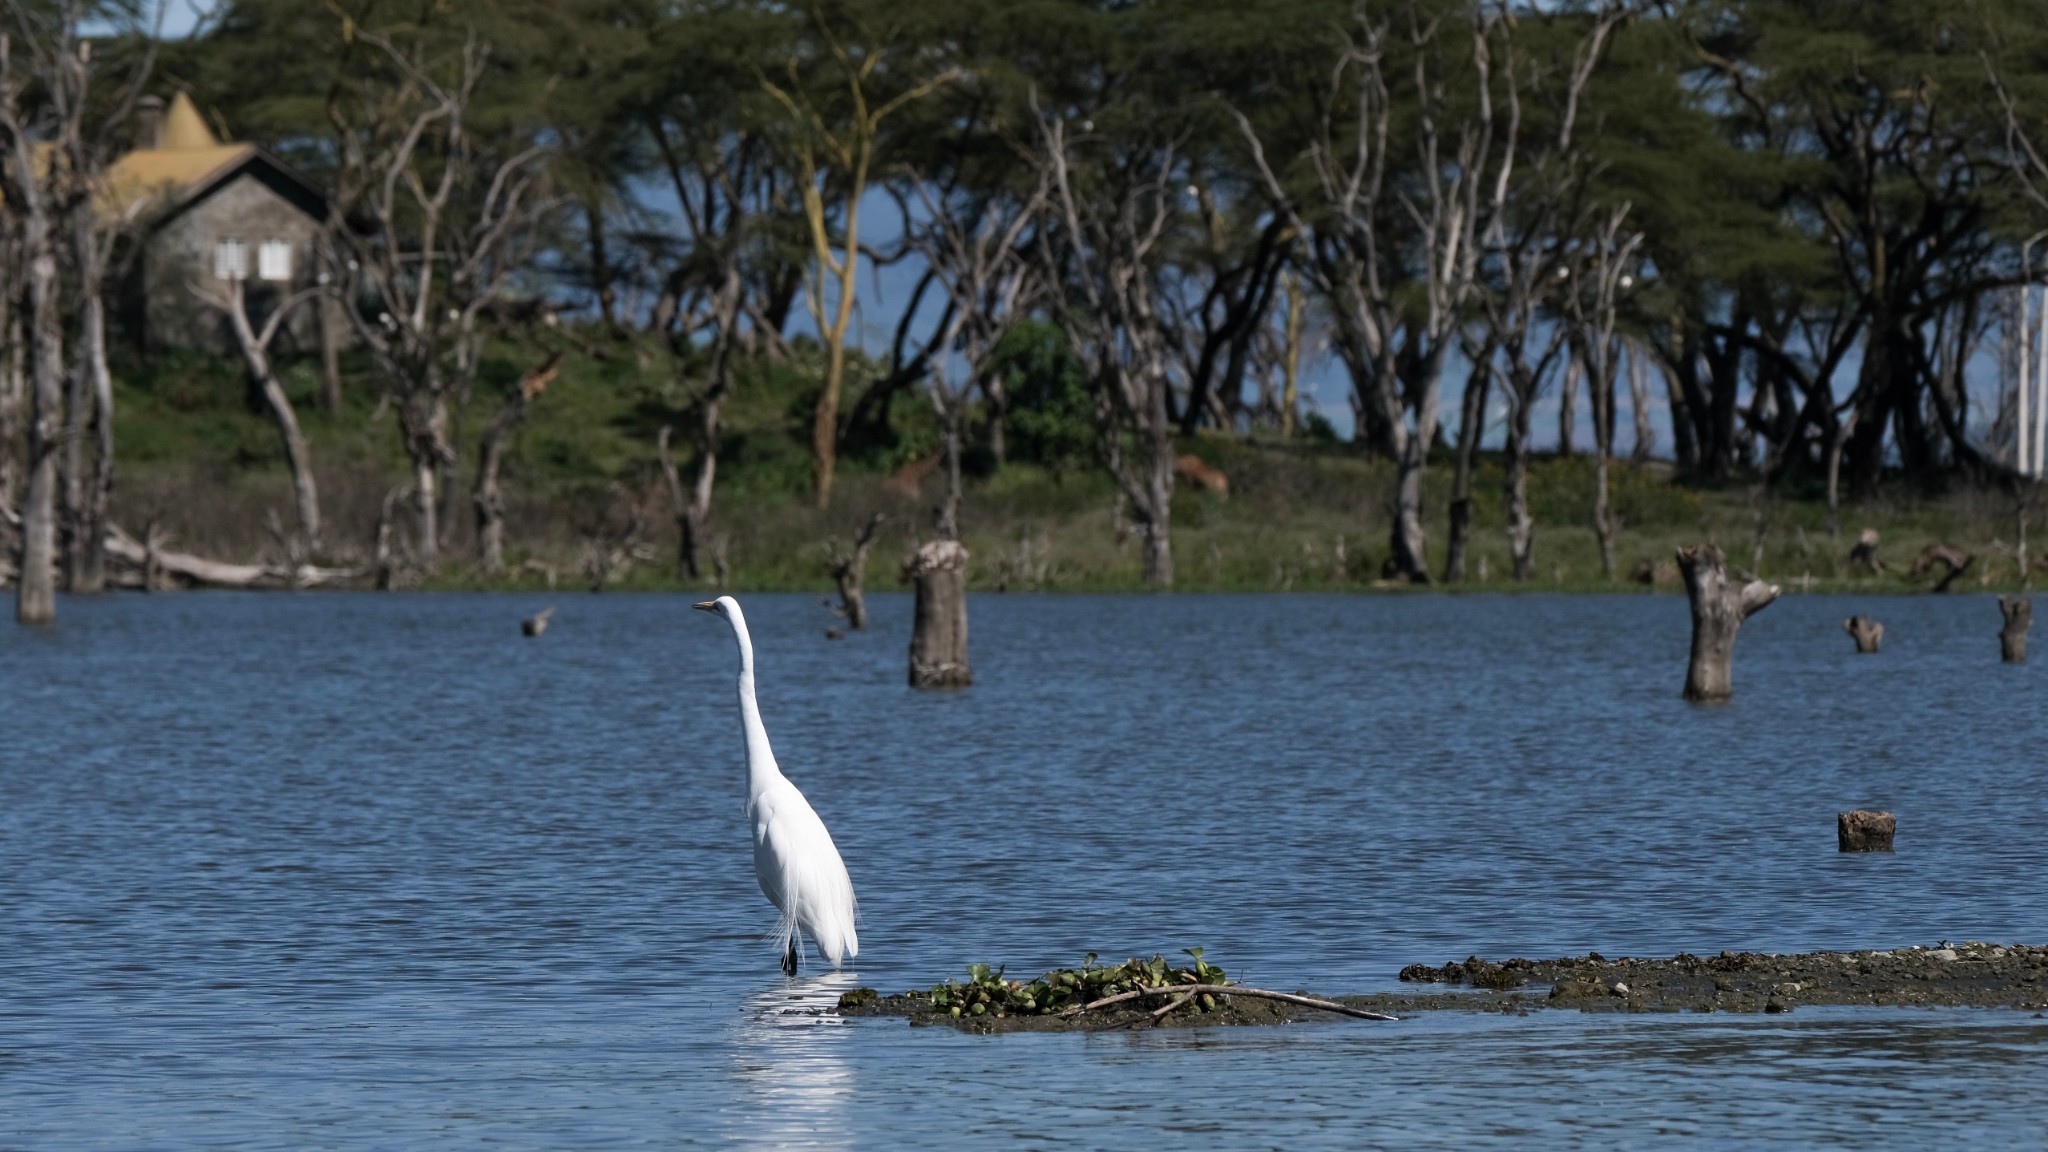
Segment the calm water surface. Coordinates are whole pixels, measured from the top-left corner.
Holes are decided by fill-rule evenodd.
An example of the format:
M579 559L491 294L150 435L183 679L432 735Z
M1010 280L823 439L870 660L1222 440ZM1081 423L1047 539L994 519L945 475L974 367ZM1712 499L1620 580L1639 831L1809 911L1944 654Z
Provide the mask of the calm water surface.
M765 717L782 762L832 827L860 892L862 954L850 973L783 981L749 860L731 641L684 596L194 595L67 601L57 630L0 632L0 1147L978 1147L1741 1146L1949 1142L2040 1148L2048 1138L2048 1021L2020 1012L1803 1009L1789 1016L1443 1018L1143 1034L995 1037L785 1014L859 983L895 990L937 982L977 959L1020 971L1197 944L1240 979L1335 992L1387 989L1402 964L1467 956L1871 947L1970 939L2048 941L2042 665L1999 666L1990 598L1786 598L1743 629L1734 705L1703 710L1680 702L1687 610L1678 597L977 597L973 691L936 697L902 687L909 601L877 595L873 631L833 644L815 598L749 597ZM1834 852L1833 813L1860 805L1899 813L1899 853L1848 858ZM1888 625L1883 655L1858 659L1839 621L1867 609ZM558 602L547 636L521 639L517 618Z

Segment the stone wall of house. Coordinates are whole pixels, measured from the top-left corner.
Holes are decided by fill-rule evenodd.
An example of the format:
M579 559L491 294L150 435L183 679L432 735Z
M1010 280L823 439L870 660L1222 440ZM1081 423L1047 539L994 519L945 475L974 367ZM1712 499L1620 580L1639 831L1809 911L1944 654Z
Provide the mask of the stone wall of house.
M146 240L126 306L146 349L191 347L231 354L236 351L230 326L223 312L203 302L199 293L226 288L217 276L216 251L223 241L241 241L246 259L245 293L253 323L258 326L290 294L313 284L319 275L314 249L320 226L307 212L256 175L246 171L160 224ZM273 353L288 354L318 351L321 309L310 299L299 304L272 344ZM263 243L282 242L290 246L289 278L280 282L261 277L260 254Z

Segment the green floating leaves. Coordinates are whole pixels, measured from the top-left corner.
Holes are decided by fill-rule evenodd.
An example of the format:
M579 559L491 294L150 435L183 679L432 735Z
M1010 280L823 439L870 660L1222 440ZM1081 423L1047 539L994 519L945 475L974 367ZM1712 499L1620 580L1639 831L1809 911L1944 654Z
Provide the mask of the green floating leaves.
M964 984L949 980L927 992L936 1011L952 1016L1048 1015L1128 992L1179 985L1222 985L1229 981L1224 970L1203 960L1203 949L1196 947L1185 950L1193 964L1179 968L1157 954L1148 959L1132 958L1117 966L1098 966L1095 953L1088 953L1078 968L1052 970L1029 982L1004 979L1004 969L977 963L966 966L968 981ZM1188 1006L1199 1012L1213 1012L1222 1005L1214 996L1205 993Z

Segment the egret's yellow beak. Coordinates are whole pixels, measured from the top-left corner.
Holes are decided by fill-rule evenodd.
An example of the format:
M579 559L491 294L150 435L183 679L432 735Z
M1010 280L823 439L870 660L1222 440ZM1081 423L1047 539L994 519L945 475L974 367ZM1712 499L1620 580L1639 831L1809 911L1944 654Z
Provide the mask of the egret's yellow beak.
M712 612L717 611L718 607L716 601L697 602L692 606L697 610Z

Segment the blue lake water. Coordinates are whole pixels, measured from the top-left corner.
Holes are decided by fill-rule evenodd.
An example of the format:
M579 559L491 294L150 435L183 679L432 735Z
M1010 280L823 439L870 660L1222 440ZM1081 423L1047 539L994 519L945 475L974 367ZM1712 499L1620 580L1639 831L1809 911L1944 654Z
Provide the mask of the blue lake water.
M1482 955L1645 954L2048 940L2048 772L2042 761L2044 667L1999 665L1991 598L1785 598L1743 628L1732 706L1700 709L1678 700L1687 638L1684 600L1666 597L976 597L972 691L920 696L903 686L909 600L876 595L872 631L833 643L816 598L747 596L766 722L784 767L832 827L861 897L860 959L784 981L750 864L731 640L684 596L188 595L65 601L57 629L0 631L0 1148L638 1147L1577 1147L1925 1144L2039 1148L2048 1137L2048 1021L2022 1011L1802 1009L1788 1016L1465 1016L1131 1034L980 1036L787 1013L860 983L898 992L983 960L1019 972L1199 944L1237 979L1335 993L1387 990L1401 965ZM1836 853L1834 813L1866 805L1899 813L1896 855ZM1887 624L1883 654L1856 657L1840 620L1860 610ZM559 609L545 638L522 639L517 619L551 602Z

